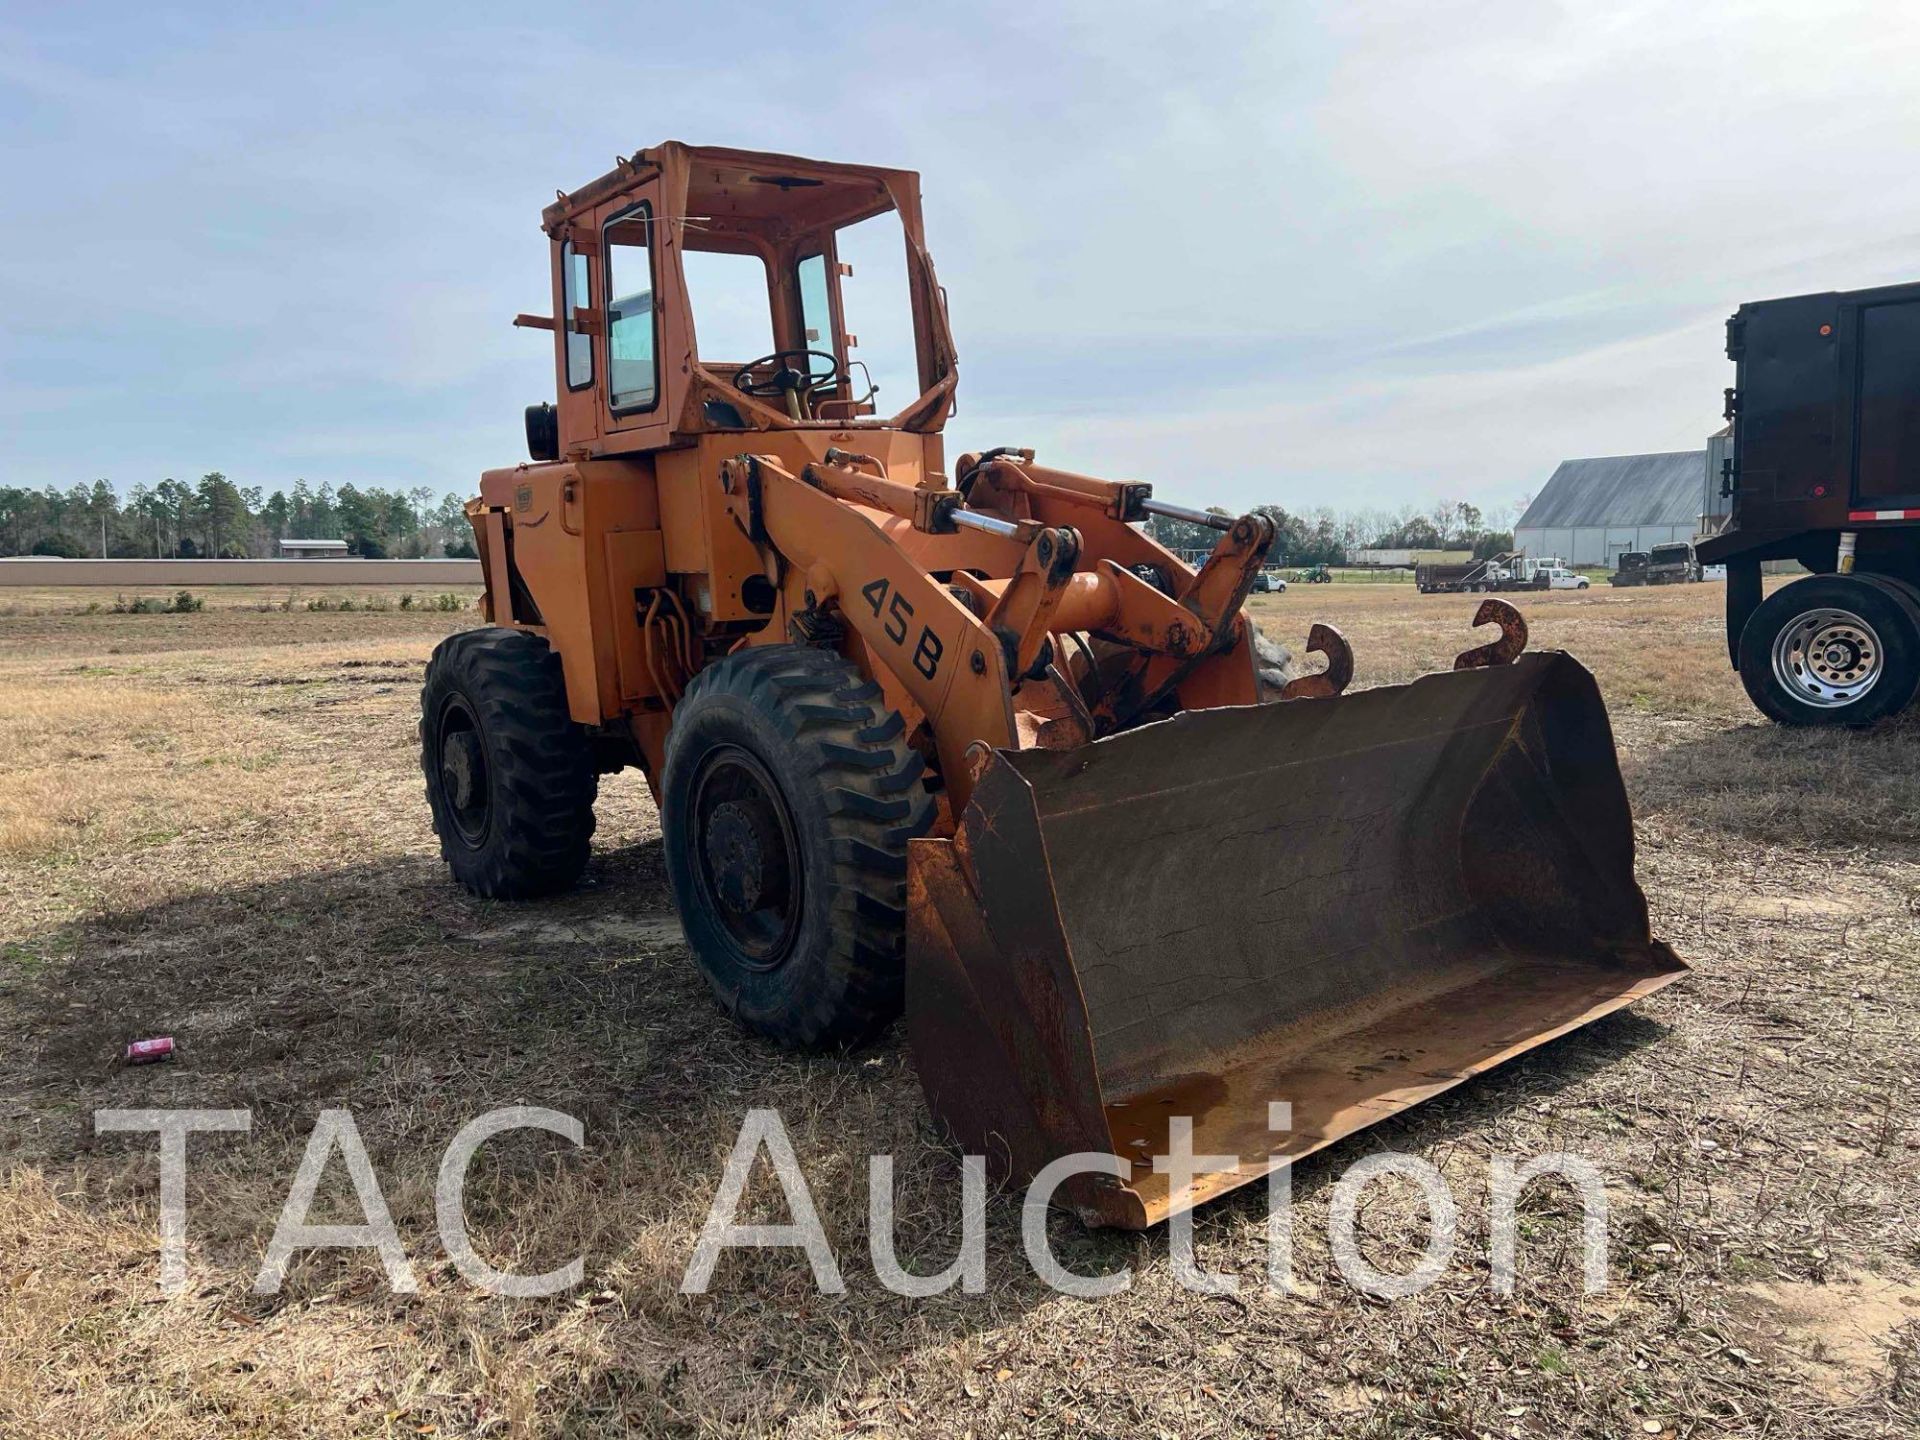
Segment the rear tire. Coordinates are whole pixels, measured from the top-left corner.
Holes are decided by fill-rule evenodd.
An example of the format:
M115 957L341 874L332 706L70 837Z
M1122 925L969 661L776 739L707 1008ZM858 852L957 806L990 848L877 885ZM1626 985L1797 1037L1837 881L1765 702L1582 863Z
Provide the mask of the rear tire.
M421 743L427 795L442 854L457 879L474 894L496 899L522 899L552 894L571 886L587 864L598 777L586 733L569 715L561 662L542 637L523 631L487 627L457 634L440 643L429 663L422 692Z
M1741 631L1737 669L1754 705L1775 722L1799 725L1867 725L1904 709L1920 686L1920 605L1894 583L1875 576L1819 575L1796 581L1763 601Z
M700 671L675 709L662 771L661 799L667 873L691 949L710 988L742 1025L781 1043L808 1048L849 1046L873 1037L899 1014L904 996L906 844L931 826L935 807L921 779L924 762L905 742L902 717L884 706L880 689L843 656L819 649L777 645L749 648Z

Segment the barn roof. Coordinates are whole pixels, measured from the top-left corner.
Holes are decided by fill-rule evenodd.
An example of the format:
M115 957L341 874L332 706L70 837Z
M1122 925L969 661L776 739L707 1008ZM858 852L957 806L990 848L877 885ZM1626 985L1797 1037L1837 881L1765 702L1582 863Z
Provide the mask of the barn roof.
M1683 525L1697 522L1705 486L1706 452L1691 451L1563 460L1521 518L1516 528Z

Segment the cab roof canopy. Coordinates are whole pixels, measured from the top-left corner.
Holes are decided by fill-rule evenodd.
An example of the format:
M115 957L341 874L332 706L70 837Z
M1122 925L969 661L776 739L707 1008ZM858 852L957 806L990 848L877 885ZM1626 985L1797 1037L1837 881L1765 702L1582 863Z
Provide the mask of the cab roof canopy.
M543 226L548 232L658 173L666 177L669 209L686 218L690 248L702 248L696 237L703 220L715 230L754 233L773 243L792 235L828 227L836 228L897 208L910 228L918 230L918 173L911 171L816 161L772 153L696 146L670 141L621 159L616 168L573 193L564 193L543 211ZM677 196L678 178L684 176L685 190Z

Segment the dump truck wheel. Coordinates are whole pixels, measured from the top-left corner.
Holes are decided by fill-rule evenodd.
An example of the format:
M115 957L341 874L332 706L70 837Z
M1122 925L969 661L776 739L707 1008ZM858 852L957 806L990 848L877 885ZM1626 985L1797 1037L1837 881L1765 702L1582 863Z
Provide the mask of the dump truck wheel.
M533 898L566 889L578 878L588 859L597 787L596 767L585 731L570 718L560 660L543 638L523 631L486 627L457 634L440 643L429 663L422 695L421 742L428 799L442 854L457 880L478 896L503 899Z
M929 828L935 808L921 780L923 761L905 742L902 717L884 706L879 687L842 656L825 650L779 645L750 648L700 671L675 709L662 772L661 796L667 872L690 946L707 981L726 1008L746 1027L783 1043L810 1048L853 1045L871 1037L898 1016L903 1002L907 842Z
M1764 600L1742 630L1738 648L1740 677L1755 706L1776 722L1803 725L1866 725L1905 708L1920 685L1920 607L1897 589L1870 576L1819 575L1796 581Z

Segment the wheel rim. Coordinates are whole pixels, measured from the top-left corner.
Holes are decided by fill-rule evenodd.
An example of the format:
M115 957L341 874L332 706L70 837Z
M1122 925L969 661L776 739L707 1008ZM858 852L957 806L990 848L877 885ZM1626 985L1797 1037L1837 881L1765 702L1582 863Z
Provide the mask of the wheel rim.
M776 783L758 759L740 747L722 746L704 758L693 784L688 856L704 908L727 933L745 968L762 972L776 969L788 959L798 930L804 890L804 876L792 818Z
M1850 611L1822 607L1797 616L1776 635L1772 649L1772 667L1776 681L1799 702L1818 708L1837 708L1857 704L1878 682L1886 664L1879 636L1865 620Z
M470 847L477 847L485 838L490 820L491 785L485 749L475 717L463 702L455 699L443 706L438 726L439 780L448 815L460 839Z

